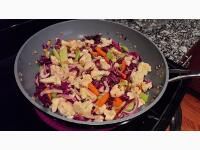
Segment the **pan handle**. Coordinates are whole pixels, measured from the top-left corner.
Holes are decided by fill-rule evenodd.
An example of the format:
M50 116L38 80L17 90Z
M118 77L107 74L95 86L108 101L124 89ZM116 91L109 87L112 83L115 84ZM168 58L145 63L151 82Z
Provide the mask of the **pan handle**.
M169 73L172 74L186 74L191 73L191 70L181 69L169 69Z
M170 79L169 78L169 82L173 82L179 80L191 78L195 78L200 77L200 72L199 71L197 72L189 70L175 69L170 69L169 71L170 73L181 74L186 74L184 75L180 75L176 77L174 77Z

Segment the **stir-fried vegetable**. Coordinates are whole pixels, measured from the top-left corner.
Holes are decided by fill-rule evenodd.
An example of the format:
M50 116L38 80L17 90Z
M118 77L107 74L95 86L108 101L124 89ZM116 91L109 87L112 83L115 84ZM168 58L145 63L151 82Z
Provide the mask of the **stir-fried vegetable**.
M67 52L67 47L63 46L63 48L62 46L59 52L59 53L61 64L66 64L68 59Z
M148 100L149 94L146 94L142 92L140 95L140 98L146 103Z
M99 94L99 92L97 88L91 83L89 83L88 88L91 92L93 92L97 97Z
M91 51L90 53L91 53L93 57L97 57L98 55L98 53L96 52Z
M96 50L99 55L103 57L106 57L106 53L101 49L102 48L96 47Z
M114 99L113 104L114 107L120 107L123 103L122 99L118 97Z
M80 50L77 50L75 56L75 61L78 61L80 57Z
M101 107L106 103L110 96L109 92L105 93L102 97L97 100L96 105L100 107Z
M96 46L96 50L99 55L103 57L106 61L107 62L109 62L109 58L108 60L107 55L101 48L97 47Z
M125 109L126 112L130 112L134 109L135 103L133 101L127 105Z
M125 60L123 60L121 66L121 72L124 72L126 69L126 65L127 67Z
M66 40L56 39L55 46L48 42L49 43L43 45L43 54L38 61L39 68L35 80L36 90L34 95L47 107L53 112L58 113L63 116L83 121L101 121L112 120L120 118L127 114L134 113L137 108L147 102L149 98L148 90L152 88L152 83L145 81L146 76L151 70L151 66L141 60L140 56L134 52L127 52L128 48L124 45L114 41L114 39L104 38L99 35L89 36L79 40Z
M113 62L116 62L116 58L112 52L110 51L108 51L107 54L107 58Z
M59 54L56 49L53 49L52 51L55 57L59 60L60 60L60 58Z
M124 72L119 71L120 74L123 79L126 79L127 75L126 77L126 74L122 73Z
M128 48L124 45L120 45L123 51L127 52L128 50Z

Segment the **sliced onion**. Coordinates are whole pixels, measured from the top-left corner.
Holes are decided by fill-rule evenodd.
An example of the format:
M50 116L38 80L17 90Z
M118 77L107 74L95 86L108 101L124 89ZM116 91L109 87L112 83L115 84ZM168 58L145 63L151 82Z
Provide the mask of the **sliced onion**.
M70 95L62 94L57 95L60 96L68 100L70 99L74 99L74 95L68 94Z
M75 96L76 95L68 94L70 95L64 94L59 94L58 97L61 97L72 103L73 104L76 100L77 102L77 100Z
M109 88L110 89L108 84L105 80L104 83L105 87L106 87L104 92L109 92Z
M40 77L44 79L45 78L47 78L50 74L51 73L47 73L46 67L45 63L42 68L41 66L40 75Z
M139 104L139 100L137 99L136 98L133 102L134 103L133 107L131 111L128 111L126 110L127 106L131 104L132 102L128 104L123 111L124 112L129 114L134 113L137 108L138 108Z
M76 89L72 89L72 90L74 93L75 97L77 100L81 100L80 94Z
M43 90L40 94L40 96L42 96L46 94L55 93L63 93L63 91L58 89L47 89Z

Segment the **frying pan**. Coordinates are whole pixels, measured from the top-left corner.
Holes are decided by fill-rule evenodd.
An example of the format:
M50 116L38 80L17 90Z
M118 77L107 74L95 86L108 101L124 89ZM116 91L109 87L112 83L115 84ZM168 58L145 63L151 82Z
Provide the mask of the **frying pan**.
M36 33L26 41L20 49L16 57L14 67L14 72L17 83L21 91L24 95L35 107L51 116L69 123L73 123L81 125L96 125L94 126L113 125L119 123L124 123L133 119L141 115L150 109L159 101L166 89L168 83L183 78L193 77L200 76L200 74L196 74L177 77L173 79L169 79L169 71L167 63L165 58L156 46L146 37L142 34L137 31L131 29L122 25L107 21L101 20L73 20L59 23L52 25ZM77 39L81 38L85 35L92 35L100 33L105 37L109 37L125 45L131 49L139 53L142 58L142 60L148 63L152 66L152 72L147 76L152 82L154 88L150 89L149 99L147 103L138 109L135 113L121 119L114 120L110 121L96 122L89 122L70 119L60 115L56 113L52 113L50 109L43 107L41 103L38 99L34 100L32 99L35 89L34 81L36 73L38 72L38 68L36 64L34 64L35 60L39 59L39 57L42 53L41 44L50 40L55 40L56 37L60 37L64 39ZM120 38L119 34L122 34L126 36L127 40ZM35 50L39 51L37 55L32 55L32 52Z

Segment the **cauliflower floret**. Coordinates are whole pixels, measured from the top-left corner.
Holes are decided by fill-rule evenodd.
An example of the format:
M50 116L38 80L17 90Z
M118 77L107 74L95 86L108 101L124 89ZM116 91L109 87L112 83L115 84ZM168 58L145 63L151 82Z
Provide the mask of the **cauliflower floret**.
M132 91L135 95L139 96L141 93L142 92L140 88L136 86L135 85L132 89Z
M135 98L135 94L132 92L127 92L127 96L128 96L130 100Z
M120 67L119 63L115 63L114 66L116 68Z
M95 64L91 61L91 62L86 63L84 67L84 70L93 69L95 68Z
M56 112L58 108L58 106L61 101L65 101L65 99L61 97L59 98L53 98L52 101L51 108L52 112Z
M111 66L104 60L106 59L100 59L100 64L102 69L106 70L110 69Z
M133 84L136 85L142 83L144 79L144 74L141 72L136 71L135 73L133 70L130 76Z
M88 87L88 84L92 82L92 78L91 75L87 74L83 75L83 77L81 81L81 85L85 87Z
M69 41L61 40L61 44L67 46L71 45L70 44L70 42Z
M75 113L73 106L70 102L61 101L58 106L58 109L61 114L67 116L67 117L71 117L76 114Z
M136 86L134 86L132 87L130 92L127 92L127 97L128 95L129 99L139 98L139 96L141 93L142 92L140 88Z
M126 56L124 59L126 63L126 64L128 67L131 63L133 56Z
M84 99L94 101L97 99L97 96L91 92L91 91L86 88L80 88L80 94L83 100Z
M85 44L85 43L79 40L75 40L67 41L63 40L62 39L61 44L65 46L70 47L70 50L75 50L84 46Z
M84 42L88 44L94 45L92 44L94 44L94 40L85 40Z
M72 82L71 80L71 84L75 86L75 88L79 89L80 87L81 79L82 78L79 77L75 78Z
M73 59L72 58L68 58L68 62L69 64L73 64Z
M82 54L87 53L90 51L87 49L83 49L82 52Z
M91 101L86 101L82 103L82 102L75 101L73 105L74 111L79 114L82 115L87 118L93 118L92 114L91 113L93 106L94 106L93 103L89 102Z
M92 61L92 57L91 56L88 52L84 51L82 52L82 56L79 61L82 66L83 66L87 63Z
M115 110L110 110L106 109L104 112L105 116L105 120L113 120L116 114Z
M102 80L100 79L104 76L108 76L110 72L108 71L98 70L96 67L95 69L91 71L91 74L92 78L98 80Z
M145 75L147 75L149 71L150 73L151 71L151 66L147 63L146 63L143 62L139 63L138 67L138 71L141 72Z
M110 92L111 96L114 97L118 97L122 96L125 92L125 87L123 86L119 86L119 84L117 84L113 86Z
M142 82L141 85L142 90L145 92L149 89L152 88L152 82L146 83L147 82Z
M59 60L54 56L52 56L50 57L52 64L57 65L59 64Z
M102 122L104 118L103 116L99 115L95 115L94 118L94 120L98 122Z
M51 65L50 67L51 75L56 75L57 76L62 80L66 79L67 75L65 71L68 71L67 67L66 70L65 70L59 66L55 65Z
M103 43L99 44L98 43L98 47L105 47L110 45L111 43L112 45L112 40L110 39L105 38L101 38L101 42Z
M104 114L104 112L106 109L106 105L104 103L104 105L100 107L96 107L95 112L95 113L99 115Z
M139 107L145 104L145 102L140 98L139 97L139 102L138 107Z
M61 85L61 79L57 76L51 76L49 77L44 79L40 79L40 82L45 83L52 83L57 85Z
M77 72L75 71L71 72L69 72L68 82L69 81L72 85L75 81L75 80Z
M135 71L132 71L131 76L132 83L136 85L142 83L144 79L144 76L148 74L147 73L151 71L151 66L149 64L142 62L140 63L139 63L138 67L138 71L134 72Z

